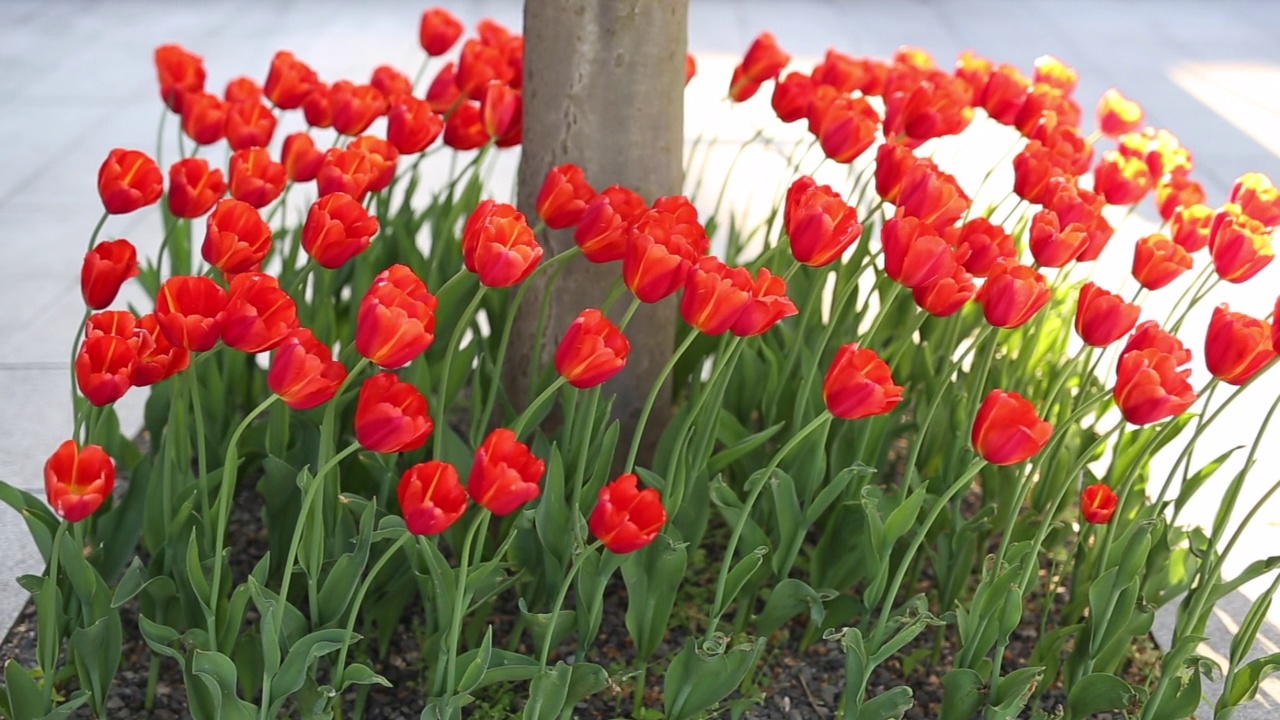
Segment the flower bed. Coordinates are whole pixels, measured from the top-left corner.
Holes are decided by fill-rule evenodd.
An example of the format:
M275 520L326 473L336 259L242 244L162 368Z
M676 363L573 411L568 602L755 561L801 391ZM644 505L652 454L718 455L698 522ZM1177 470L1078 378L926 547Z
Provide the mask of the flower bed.
M487 20L426 86L385 65L366 83L322 82L300 58L278 52L262 85L242 77L211 94L200 57L172 44L155 50L165 120L176 114L182 157L167 167L142 150L114 149L98 173L104 217L91 234L81 277L86 313L73 353L75 427L46 463L46 502L2 484L0 498L20 511L49 567L20 581L33 594L37 635L31 666L6 663L0 713L12 718L106 715L128 637L145 642L149 677L179 676L193 718L374 716L407 694L425 719L477 714L551 718L610 712L675 719L748 712L795 677L811 706L849 718L1090 717L1108 711L1149 719L1189 717L1214 663L1194 652L1216 602L1246 581L1277 572L1272 558L1225 579L1222 565L1241 535L1225 536L1271 414L1261 424L1209 530L1183 526L1177 518L1232 454L1194 464L1191 449L1220 411L1208 398L1225 384L1235 397L1274 362L1280 335L1265 318L1217 307L1203 341L1209 383L1193 388L1184 318L1222 283L1249 282L1272 261L1270 228L1280 223L1280 194L1265 176L1244 175L1216 210L1195 178L1191 154L1168 132L1143 127L1141 106L1110 90L1098 103L1097 130L1086 134L1073 68L1045 56L1029 74L966 52L949 71L922 50L904 47L889 61L830 54L810 72L786 72L791 58L763 33L727 81L731 102L748 103L767 86L780 122L805 122L813 139L794 145L766 217L747 221L679 196L646 198L621 185L599 189L577 163L550 168L528 216L495 197L485 180L496 156L522 141L523 39ZM1013 129L1011 188L991 174L967 188L931 153L941 139L983 125ZM559 268L585 261L619 269L608 301L559 328L545 322ZM1219 715L1252 698L1275 658L1247 659L1276 584L1247 615L1229 654ZM614 380L640 343L673 348L633 426L612 417ZM165 236L157 257L140 259L127 239L99 240L110 219L161 202ZM529 396L511 389L512 327L522 306L556 342L554 353L528 352ZM452 53L465 28L445 10L422 16L423 61ZM630 337L626 329L640 306L660 302L683 319L676 338ZM111 405L135 388L150 387L142 446L123 436ZM1134 292L1100 286L1090 266L1131 240ZM1155 659L1135 664L1159 607L1178 603L1174 642ZM1159 233L1126 239L1124 219L1151 194L1164 224ZM775 674L780 658L826 658L839 653L839 672ZM146 313L111 308L123 283L136 279L156 301ZM1167 318L1150 317L1148 293L1186 287ZM1151 471L1153 453L1177 440L1184 448L1167 477ZM574 248L554 255L542 243L548 232L573 234ZM304 118L309 129L276 138L286 112ZM691 172L689 188L729 181ZM290 193L311 203L291 218ZM775 125L745 144L768 143ZM660 439L643 453L646 428ZM209 159L226 142L227 163Z

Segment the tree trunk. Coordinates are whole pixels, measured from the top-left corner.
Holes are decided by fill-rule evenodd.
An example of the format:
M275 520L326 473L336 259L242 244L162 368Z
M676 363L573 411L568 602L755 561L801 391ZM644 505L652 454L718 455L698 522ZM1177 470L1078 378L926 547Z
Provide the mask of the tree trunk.
M519 206L530 217L536 217L535 199L548 169L570 161L581 166L597 190L617 183L636 190L648 200L680 193L683 180L683 105L688 0L526 0L524 12L524 133L519 175ZM538 313L546 288L545 277L530 288L517 317L506 381L518 403L539 390L530 387L535 357L548 368L560 337L582 308L600 306L620 274L620 263L597 265L577 257L566 266L551 289L549 318L541 337L535 337ZM676 315L674 303L670 300L640 308L626 329L632 348L626 369L605 387L605 394L616 394L614 413L624 423L620 446L629 442L646 396L672 351ZM646 457L669 414L669 389L664 388L647 426L641 457ZM543 233L549 257L573 247L572 229ZM626 296L612 308L615 322L630 300Z

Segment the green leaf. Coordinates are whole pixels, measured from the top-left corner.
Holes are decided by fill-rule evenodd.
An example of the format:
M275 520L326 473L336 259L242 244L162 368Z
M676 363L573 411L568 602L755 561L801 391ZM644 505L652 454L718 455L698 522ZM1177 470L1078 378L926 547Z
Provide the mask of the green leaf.
M912 688L905 686L899 686L868 700L862 704L858 711L857 720L901 720L906 712L914 706Z
M970 719L974 717L982 706L986 692L985 680L974 670L967 668L956 668L943 675L943 700L940 718Z
M45 563L49 562L53 536L60 522L47 505L30 493L0 481L0 501L8 505L21 515Z
M352 552L345 553L338 558L322 584L319 596L319 627L330 627L340 622L345 614L367 564L373 530L375 508L371 502L364 509L361 516L356 547Z
M271 696L274 703L279 703L301 688L313 663L317 658L340 649L345 643L357 641L360 637L353 633L349 635L345 629L331 628L313 632L304 637L291 647L271 683Z
M1025 667L1014 671L1000 679L997 685L993 688L983 715L984 720L1011 720L1022 711L1043 675L1043 667Z
M1216 713L1215 717L1228 718L1234 713L1233 709L1251 701L1255 698L1263 680L1280 670L1280 653L1274 653L1254 660L1238 667L1228 679L1227 684L1215 707Z
M68 720L76 710L89 701L91 697L88 691L82 689L76 691L73 695L60 705L47 714L43 716L42 720Z
M796 560L808 526L803 525L802 513L794 482L790 476L780 471L775 471L769 481L776 522L778 551L771 557L771 567L777 576L785 578Z
M114 679L121 660L123 630L118 612L111 612L90 626L76 629L71 635L69 643L81 686L90 691L97 717L106 717L107 692Z
M10 659L5 664L4 673L10 708L17 718L31 717L29 718L42 717L49 709L45 695L30 674L15 659Z
M742 458L763 445L777 433L787 423L778 423L759 432L739 438L723 450L711 456L706 462L706 471L709 476L713 476L723 471L736 461ZM725 417L733 417L726 413L721 413L721 430L725 427ZM720 438L722 442L728 443L722 431Z
M343 670L341 693L352 685L381 685L385 687L393 687L389 680L374 672L369 666L360 663L351 663Z
M1186 480L1179 489L1178 495L1174 502L1175 513L1180 513L1182 509L1186 507L1197 492L1219 469L1236 452L1244 447L1243 445L1234 447L1221 454L1203 466Z
M1121 710L1127 708L1138 696L1137 690L1118 677L1105 673L1092 673L1082 678L1073 685L1068 696L1065 716L1066 720L1085 720L1097 713L1110 710Z
M668 667L664 681L664 698L665 720L689 720L696 717L722 700L740 685L747 672L755 665L765 646L763 638L738 644L727 650L715 643L704 643L712 647L701 646L691 637Z
M552 568L562 568L569 557L574 537L572 530L572 518L565 486L565 467L558 445L552 444L547 466L542 494L534 514L534 522L537 535L545 549L551 557Z
M736 563L726 578L724 593L720 603L713 609L713 617L720 617L737 596L745 584L760 567L769 549L763 545L756 548Z
M664 534L642 549L631 554L622 565L623 578L628 592L628 603L625 619L626 628L636 644L638 657L648 659L656 650L666 632L678 589L684 577L687 561L687 547Z
M521 716L525 720L557 720L566 703L572 671L571 667L560 661L553 669L540 672L535 676L530 684L528 701Z
M859 463L840 472L819 492L810 505L806 508L804 524L807 527L816 523L831 504L844 493L845 489L854 478L860 476L866 477L875 473L875 469Z
M190 708L195 720L255 720L254 707L237 696L237 671L234 662L228 657L220 653L195 649L190 662L190 674L203 682L215 714L208 717L203 717L197 714L196 709L199 705L194 701Z
M773 588L763 610L755 619L755 630L761 635L766 637L773 634L792 618L808 610L812 626L820 626L825 615L824 608L824 597L803 581L791 577L781 581Z
M576 614L574 610L562 608L556 616L551 613L537 613L529 612L523 598L519 598L518 605L521 614L534 640L534 647L541 648L548 634L551 633L551 643L554 648L565 639L572 631L576 622Z
M185 658L183 654L172 647L173 643L179 641L180 635L175 629L152 621L143 615L139 615L138 619L140 632L144 640L153 651L170 658L178 661L180 666L185 665Z
M480 647L472 660L468 663L458 684L457 688L459 692L470 693L476 689L488 668L492 655L493 648L492 643L493 626L489 624Z
M543 669L536 660L527 656L498 648L493 648L487 668L474 690L499 682L515 682L531 679ZM480 650L474 649L458 656L458 666L471 666Z

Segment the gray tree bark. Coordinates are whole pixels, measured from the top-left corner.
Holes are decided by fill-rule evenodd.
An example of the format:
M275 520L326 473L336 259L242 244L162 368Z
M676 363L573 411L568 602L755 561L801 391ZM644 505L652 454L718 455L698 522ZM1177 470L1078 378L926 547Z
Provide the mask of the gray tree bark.
M597 190L617 183L632 188L651 202L658 197L680 193L683 180L683 106L688 0L526 0L524 12L524 119L522 155L518 175L520 209L530 217L536 217L535 199L548 169L570 161L583 167L590 182ZM529 289L515 324L506 385L517 399L530 398L534 359L540 357L542 367L549 367L559 338L581 309L600 306L621 271L619 262L601 266L575 257L551 288L549 319L542 337L535 337L538 310L547 289L544 277ZM617 393L613 411L623 424L620 446L629 442L646 396L672 351L676 315L674 302L670 300L640 308L626 329L632 348L626 369L605 387L605 394ZM664 390L648 423L641 458L646 457L669 414L669 392ZM572 229L546 232L541 240L551 256L573 247ZM617 316L627 306L626 297L612 309Z

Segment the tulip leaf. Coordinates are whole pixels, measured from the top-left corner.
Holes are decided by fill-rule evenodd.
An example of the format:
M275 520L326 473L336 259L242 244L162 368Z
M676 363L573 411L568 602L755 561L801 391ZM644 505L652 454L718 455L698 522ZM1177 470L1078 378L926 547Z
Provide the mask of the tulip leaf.
M1075 682L1071 689L1067 700L1065 720L1085 720L1097 713L1110 710L1123 710L1140 697L1138 690L1120 678L1108 673L1092 673Z
M271 683L271 697L273 701L273 715L287 698L303 686L308 672L315 660L322 656L340 649L343 645L361 639L355 633L349 634L345 629L331 628L316 631L305 636L291 647Z
M474 691L488 668L492 655L493 648L492 643L493 626L489 624L480 647L472 660L468 663L458 684L457 688L459 692L468 693Z
M534 640L534 647L542 648L548 634L551 633L551 643L553 648L562 642L572 631L576 623L576 611L571 609L561 609L558 614L529 612L523 598L519 598L518 605L521 615L525 621Z
M255 707L237 697L237 670L233 660L220 653L195 649L189 667L187 687L189 691L196 691L191 698L190 709L195 720L253 720ZM197 692L202 689L207 693L202 696Z
M982 706L987 692L985 680L974 670L967 668L954 668L943 676L943 699L940 718L973 718Z
M492 648L486 669L471 692L498 682L513 682L526 680L535 676L543 669L536 660L527 656L498 648ZM468 667L475 662L480 649L473 649L458 656L458 665Z
M629 555L621 566L628 599L625 623L629 633L636 644L638 658L648 659L656 650L666 631L679 587L684 578L687 562L686 544L677 542L664 533L647 546Z
M825 511L843 494L851 481L858 476L869 476L875 473L875 469L860 463L843 470L827 483L808 506L805 511L804 523L806 527L814 525Z
M1011 720L1021 712L1043 676L1043 667L1023 667L999 679L998 684L994 685L988 698L988 706L984 709L983 720Z
M609 579L621 565L625 556L610 552L602 553L593 552L584 555L579 561L581 563L576 580L576 590L575 594L579 641L585 645L594 642L603 618L603 595Z
M380 685L386 687L392 687L391 682L375 672L368 666L361 663L350 663L342 672L342 685L339 692L343 692L352 685Z
M778 550L771 558L771 567L777 576L784 577L788 574L795 561L806 533L807 526L802 525L802 513L794 482L790 476L780 471L775 471L769 481L770 489L773 500L772 509L775 514Z
M765 646L763 638L737 644L727 650L717 643L700 644L691 637L669 665L664 680L664 698L665 720L688 720L697 717L723 699L739 686L746 674L756 663Z
M571 524L572 518L565 483L565 465L557 444L552 444L548 460L541 496L536 507L534 521L536 531L544 549L550 557L550 566L558 570L563 567L569 556L574 537Z
M17 660L10 658L4 666L5 690L8 695L10 709L15 717L41 717L48 711L48 704L44 693L28 671Z
M760 545L736 563L727 576L721 601L713 610L713 617L719 617L733 601L748 581L762 565L764 556L768 553L768 546Z
M43 716L42 720L66 720L72 717L73 713L90 700L91 696L88 691L81 689L72 694L68 699L50 712Z
M566 704L573 668L560 661L553 669L543 670L534 676L530 684L528 698L522 716L523 720L557 720Z
M21 515L45 563L49 562L53 536L60 521L53 513L47 505L30 493L0 481L0 502L4 502Z
M707 474L712 476L721 472L738 460L766 444L786 423L778 423L761 431L735 440L732 444L709 458L706 463L705 470ZM720 416L721 421L720 428L725 427L725 417L733 417L722 412ZM726 442L722 436L721 441Z
M897 686L865 702L858 708L857 720L901 720L907 711L914 707L913 693L912 688L905 686Z
M1245 446L1241 445L1229 449L1204 465L1182 483L1174 502L1175 513L1179 513L1187 506L1198 491L1229 459L1235 453Z
M807 610L813 627L820 626L825 615L823 597L807 584L800 580L786 577L773 588L763 610L755 619L755 630L761 635L766 637L773 634L792 618Z
M107 692L116 674L120 662L123 632L120 616L116 611L105 615L92 625L76 629L71 635L69 642L81 686L90 691L96 714L100 717L106 717Z
M367 564L374 525L374 507L371 503L366 505L360 519L358 536L355 549L350 552L342 554L333 565L319 592L318 626L329 627L339 623L345 614Z

